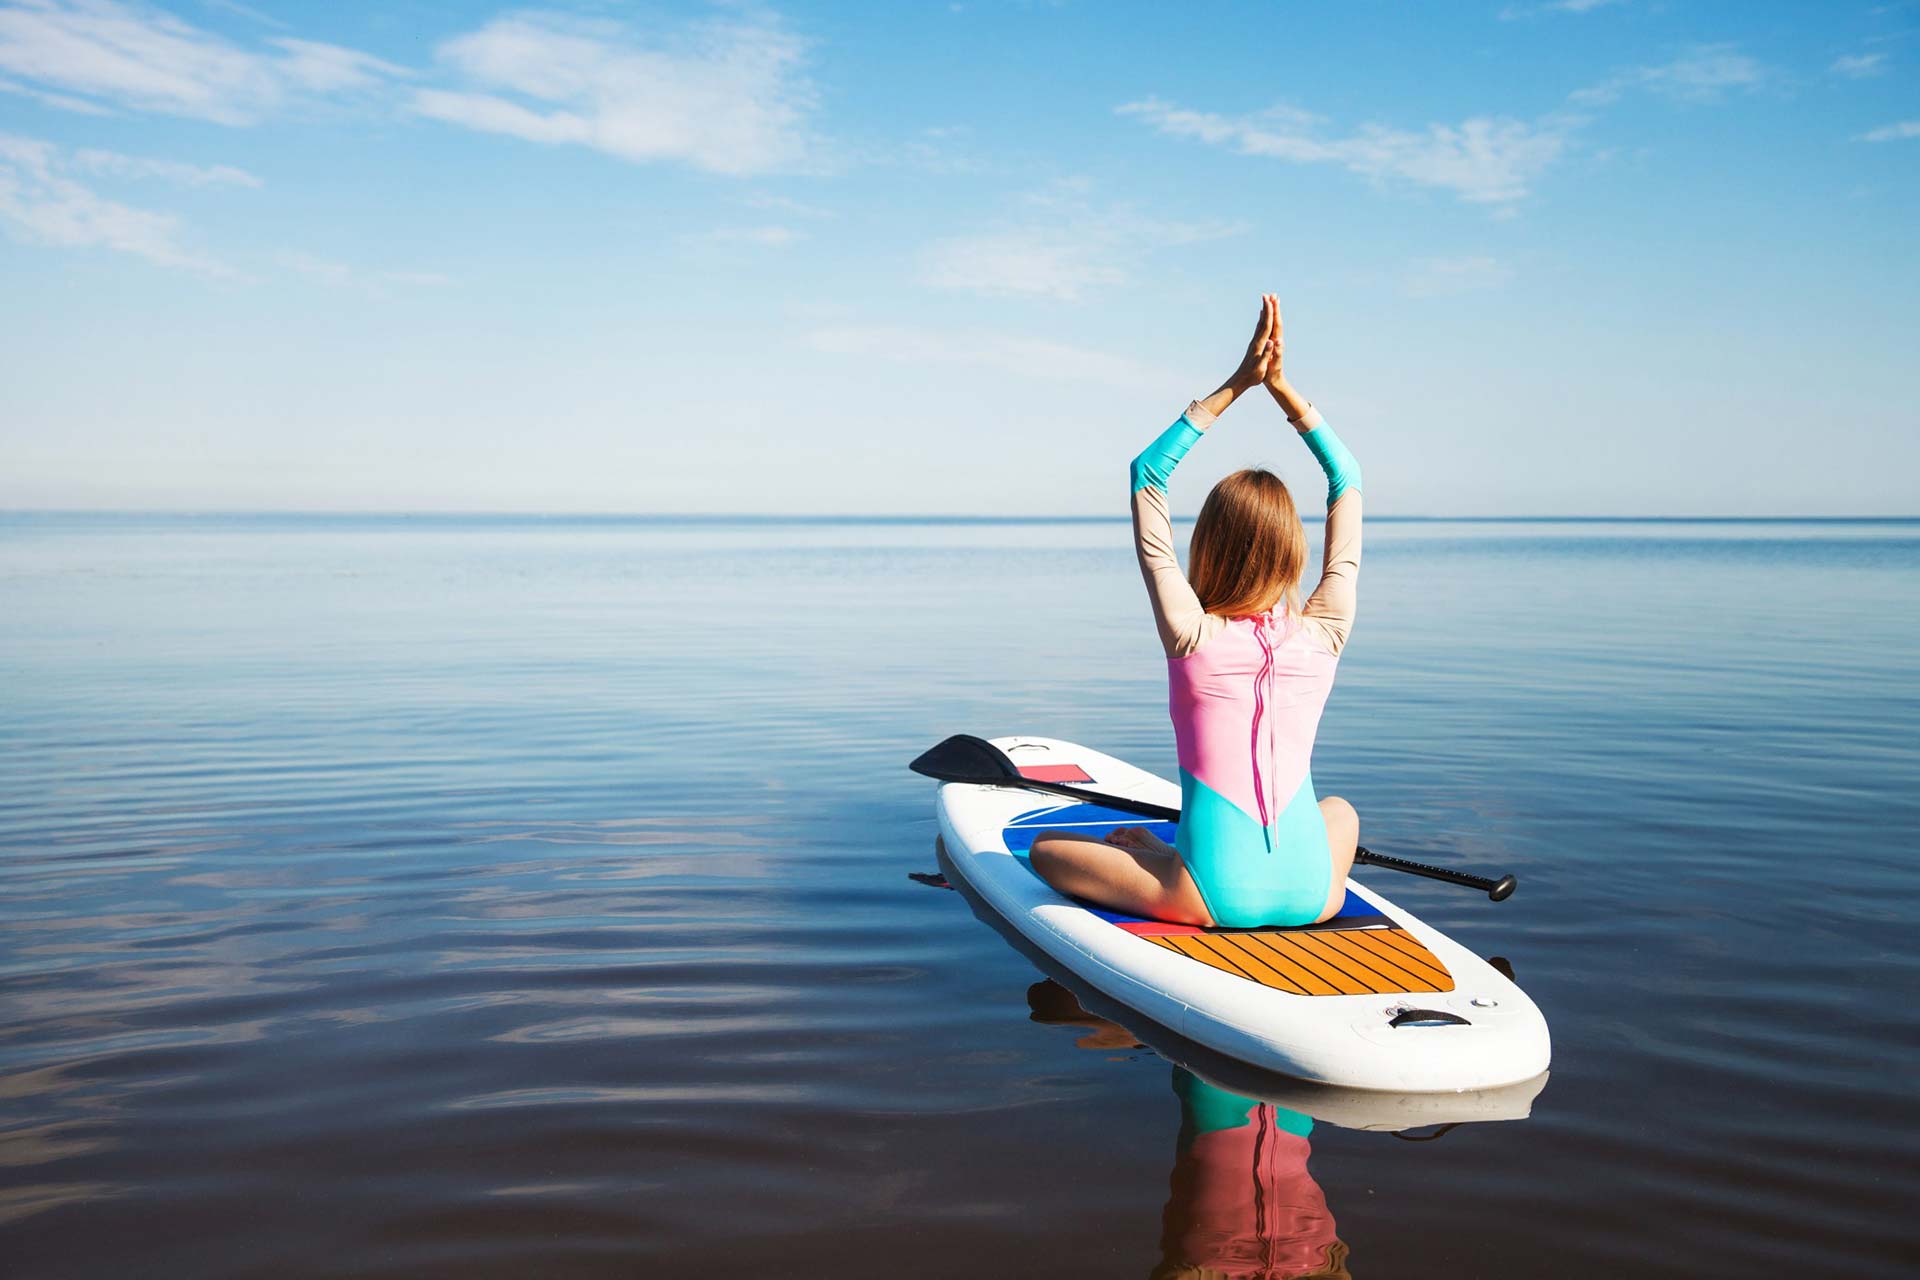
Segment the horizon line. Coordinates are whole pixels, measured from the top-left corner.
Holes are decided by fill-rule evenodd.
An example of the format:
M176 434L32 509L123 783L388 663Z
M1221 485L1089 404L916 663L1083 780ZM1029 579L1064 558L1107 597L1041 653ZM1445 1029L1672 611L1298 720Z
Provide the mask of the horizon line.
M0 507L0 517L225 518L269 519L288 518L566 521L672 521L718 523L964 523L1127 524L1128 514L1046 515L1042 514L654 512L521 510L509 509L303 508L224 508ZM1369 514L1368 522L1395 523L1886 523L1920 522L1920 513L1858 515L1798 514L1703 515L1699 514L1523 514L1507 515ZM1301 516L1304 521L1322 522L1325 515ZM1194 515L1175 515L1173 520L1191 522Z

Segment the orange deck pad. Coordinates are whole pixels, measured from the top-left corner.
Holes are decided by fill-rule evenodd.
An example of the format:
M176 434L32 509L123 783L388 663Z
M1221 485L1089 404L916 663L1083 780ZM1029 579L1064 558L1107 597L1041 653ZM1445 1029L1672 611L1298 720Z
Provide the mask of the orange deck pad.
M1455 983L1442 962L1406 931L1397 927L1377 929L1202 932L1145 936L1145 940L1213 967L1271 988L1301 995L1355 995L1453 991Z

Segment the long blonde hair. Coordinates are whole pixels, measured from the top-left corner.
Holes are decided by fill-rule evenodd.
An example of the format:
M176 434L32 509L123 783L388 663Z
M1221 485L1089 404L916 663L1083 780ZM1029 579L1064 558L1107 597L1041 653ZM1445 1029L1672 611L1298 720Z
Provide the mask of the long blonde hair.
M1305 532L1287 487L1279 477L1263 469L1245 469L1226 476L1212 488L1197 518L1189 547L1189 581L1206 613L1230 618L1256 615L1285 600L1291 610L1299 606L1299 585L1309 550Z

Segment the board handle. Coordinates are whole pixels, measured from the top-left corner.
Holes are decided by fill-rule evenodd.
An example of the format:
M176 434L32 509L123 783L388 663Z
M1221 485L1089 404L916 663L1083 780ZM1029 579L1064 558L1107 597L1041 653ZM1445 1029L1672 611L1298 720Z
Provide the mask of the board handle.
M1446 1011L1427 1009L1401 1009L1387 1024L1394 1029L1409 1024L1426 1024L1437 1023L1459 1025L1471 1025L1470 1020L1462 1016Z

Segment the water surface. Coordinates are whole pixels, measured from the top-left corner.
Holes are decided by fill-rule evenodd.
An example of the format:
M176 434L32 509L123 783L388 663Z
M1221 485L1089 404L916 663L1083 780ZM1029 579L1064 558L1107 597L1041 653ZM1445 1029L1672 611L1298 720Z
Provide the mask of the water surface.
M1424 1143L1317 1122L1251 1099L1222 1101L1057 989L953 895L907 878L935 868L931 788L903 763L946 733L1052 733L1173 772L1161 662L1121 523L0 516L0 1253L9 1277L450 1275L1141 1276L1224 1257L1294 1275L1309 1254L1361 1276L1903 1275L1920 1252L1915 1170L1920 790L1920 523L1372 523L1358 620L1316 753L1316 781L1356 803L1375 849L1521 877L1509 903L1376 871L1368 880L1482 954L1506 957L1553 1025L1555 1068L1528 1121L1463 1126Z

